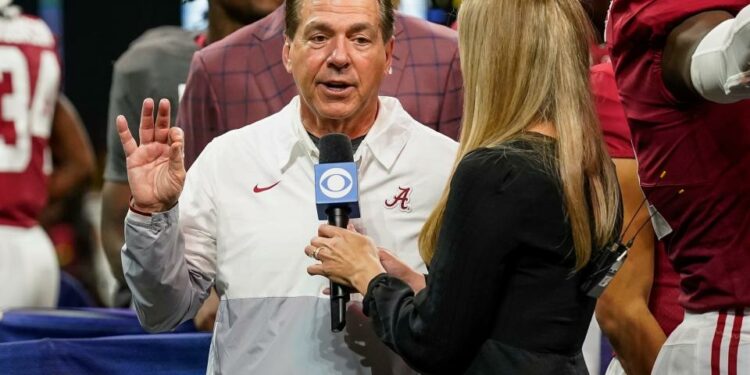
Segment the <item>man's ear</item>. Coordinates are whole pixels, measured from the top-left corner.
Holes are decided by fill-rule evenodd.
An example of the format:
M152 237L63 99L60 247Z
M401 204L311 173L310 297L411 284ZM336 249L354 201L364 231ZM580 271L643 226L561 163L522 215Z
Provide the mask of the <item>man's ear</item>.
M288 36L284 35L284 44L282 52L282 61L284 65L287 72L291 74L292 70L291 57L291 48L292 40L290 40Z
M395 46L395 36L394 36L387 42L385 46L386 60L386 66L385 64L386 70L385 74L391 74L392 72L392 65L393 53Z

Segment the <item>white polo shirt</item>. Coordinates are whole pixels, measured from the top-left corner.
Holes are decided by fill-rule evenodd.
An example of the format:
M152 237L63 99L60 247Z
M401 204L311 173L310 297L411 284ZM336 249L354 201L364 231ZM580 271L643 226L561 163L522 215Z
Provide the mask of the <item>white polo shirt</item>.
M356 303L351 304L345 333L330 332L330 302L322 292L328 285L328 279L308 276L305 269L314 262L302 252L321 224L316 215L313 165L318 161L318 151L300 121L300 98L296 97L278 113L256 123L224 134L210 143L189 171L179 206L179 226L177 209L150 217L129 213L126 222L126 247L123 251L123 262L139 315L145 326L155 330L168 329L193 316L212 281L221 297L209 362L209 373L296 374L350 374L409 373L408 367L378 340ZM378 117L354 156L359 172L361 219L352 220L359 231L372 237L378 245L390 249L412 267L426 271L417 249L418 234L445 187L456 155L457 143L418 123L407 114L395 98L381 97Z

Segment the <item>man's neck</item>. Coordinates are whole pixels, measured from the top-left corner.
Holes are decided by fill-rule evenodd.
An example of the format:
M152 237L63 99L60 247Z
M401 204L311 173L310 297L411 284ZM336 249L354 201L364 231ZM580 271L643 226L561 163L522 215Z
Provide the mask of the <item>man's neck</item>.
M379 107L379 101L377 101L350 118L344 119L330 119L317 117L302 99L300 112L302 123L307 132L319 138L327 134L336 133L346 134L349 138L354 139L361 137L367 134L373 125L378 115Z

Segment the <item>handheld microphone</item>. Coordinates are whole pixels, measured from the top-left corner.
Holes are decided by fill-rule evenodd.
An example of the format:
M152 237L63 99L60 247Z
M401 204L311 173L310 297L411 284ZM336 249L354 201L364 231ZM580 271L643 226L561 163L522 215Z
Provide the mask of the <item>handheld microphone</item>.
M358 190L357 167L353 160L353 151L351 141L346 135L335 133L323 136L319 142L319 164L315 165L315 187L317 211L319 220L327 220L330 225L346 228L350 218L356 218L360 217L358 201L359 192ZM331 327L332 332L339 332L344 328L346 323L345 312L350 293L348 288L330 281Z

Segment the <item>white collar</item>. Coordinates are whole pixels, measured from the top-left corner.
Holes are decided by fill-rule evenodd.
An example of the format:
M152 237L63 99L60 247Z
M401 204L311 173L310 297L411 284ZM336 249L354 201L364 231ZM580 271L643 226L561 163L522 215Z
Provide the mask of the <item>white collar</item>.
M411 134L410 129L416 122L403 108L397 98L380 96L379 99L380 105L377 117L375 121L354 155L354 161L359 163L368 150L385 169L390 169L405 146ZM286 169L300 156L308 156L316 163L319 156L317 148L302 124L300 112L300 96L296 96L281 111L285 114L280 118L292 120L279 125L284 126L285 130L280 132L277 139L279 155L279 168L282 172Z

